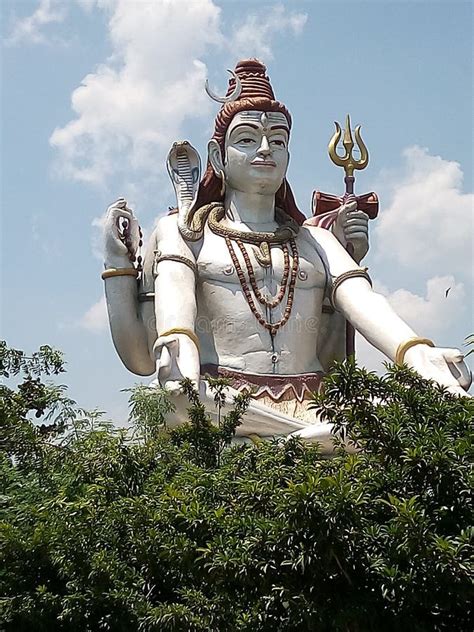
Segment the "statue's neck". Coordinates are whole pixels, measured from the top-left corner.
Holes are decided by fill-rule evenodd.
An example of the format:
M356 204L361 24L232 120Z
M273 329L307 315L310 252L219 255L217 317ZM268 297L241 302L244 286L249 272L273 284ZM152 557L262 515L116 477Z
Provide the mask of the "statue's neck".
M271 224L275 224L275 196L241 192L233 189L226 190L225 200L224 204L227 218L232 221L245 223L253 226Z

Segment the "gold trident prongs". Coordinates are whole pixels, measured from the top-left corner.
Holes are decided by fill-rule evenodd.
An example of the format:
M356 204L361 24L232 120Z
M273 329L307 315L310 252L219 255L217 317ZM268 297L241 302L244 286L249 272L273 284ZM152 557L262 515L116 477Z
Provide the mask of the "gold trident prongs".
M353 176L354 170L360 170L365 169L368 164L369 158L368 150L363 141L360 134L361 125L358 125L355 129L355 138L361 155L359 160L354 159L352 153L354 146L354 141L352 136L350 118L349 113L346 117L346 126L342 143L345 149L345 154L342 158L337 152L337 146L340 140L342 132L339 123L335 122L336 131L330 141L328 147L328 152L331 159L335 165L343 167L345 171L345 175L349 177Z

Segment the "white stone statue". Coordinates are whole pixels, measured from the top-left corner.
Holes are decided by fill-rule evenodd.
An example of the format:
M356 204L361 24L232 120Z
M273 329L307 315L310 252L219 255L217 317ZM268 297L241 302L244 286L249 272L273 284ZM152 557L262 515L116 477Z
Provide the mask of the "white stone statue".
M187 405L178 385L184 377L192 379L211 413L216 408L204 375L221 375L230 378L229 397L246 385L257 389L237 435L243 437L299 434L307 439L320 441L324 449L331 450L331 425L316 420L305 404L334 359L340 359L345 319L391 361L405 362L424 377L448 387L451 392L464 396L472 378L459 350L439 348L413 331L393 310L384 297L373 291L367 271L358 265L368 250L368 217L351 202L342 205L330 230L313 225L298 210L286 178L291 118L286 108L275 99L264 65L254 59L238 63L216 119L215 134L208 144L208 166L201 181L199 155L188 142L174 143L167 164L177 196L177 209L159 220L148 245L141 271L133 263L141 237L136 217L122 197L108 208L105 229L105 291L113 341L123 363L133 374L155 376L155 381L174 395L177 411L172 421L184 420ZM345 249L348 243L352 245L352 257Z

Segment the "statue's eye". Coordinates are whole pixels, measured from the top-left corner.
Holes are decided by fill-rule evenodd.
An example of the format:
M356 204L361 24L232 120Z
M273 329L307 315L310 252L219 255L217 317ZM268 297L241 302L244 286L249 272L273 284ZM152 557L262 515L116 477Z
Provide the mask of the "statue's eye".
M279 147L284 147L286 146L286 142L284 140L278 139L273 139L271 142L271 144L276 146Z
M238 142L245 145L249 145L254 143L256 141L252 138L248 137L240 138Z

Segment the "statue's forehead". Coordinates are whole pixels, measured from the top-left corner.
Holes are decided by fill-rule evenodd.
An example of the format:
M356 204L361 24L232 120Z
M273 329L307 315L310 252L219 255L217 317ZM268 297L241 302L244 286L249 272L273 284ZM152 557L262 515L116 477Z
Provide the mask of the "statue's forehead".
M241 125L245 123L251 123L256 124L265 128L270 128L274 126L282 127L282 126L289 130L288 122L286 116L280 112L267 112L250 110L248 111L242 111L237 113L233 118L229 126L228 132L238 125Z

